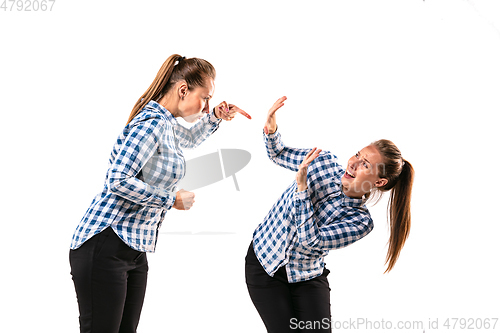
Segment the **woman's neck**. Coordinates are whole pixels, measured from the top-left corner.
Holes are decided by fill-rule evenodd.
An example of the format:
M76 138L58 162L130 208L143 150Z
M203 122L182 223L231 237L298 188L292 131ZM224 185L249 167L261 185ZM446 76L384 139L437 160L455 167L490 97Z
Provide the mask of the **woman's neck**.
M357 193L359 192L352 191L344 186L343 184L342 186L342 190L344 194L350 198L355 199L362 199L363 197L366 193Z
M161 97L159 101L157 101L157 102L170 112L174 117L178 117L178 101L174 100L176 99L170 92L165 95Z

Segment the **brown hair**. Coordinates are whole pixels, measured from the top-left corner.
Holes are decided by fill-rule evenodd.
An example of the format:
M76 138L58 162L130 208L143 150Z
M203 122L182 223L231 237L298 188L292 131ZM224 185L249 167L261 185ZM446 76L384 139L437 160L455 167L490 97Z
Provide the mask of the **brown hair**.
M387 184L376 189L376 194L378 197L375 202L380 200L382 193L390 191L390 197L388 203L388 213L390 229L390 236L388 244L388 250L385 262L388 266L385 273L390 271L394 266L409 234L411 225L411 216L410 207L411 193L414 176L414 170L411 164L406 160L402 158L400 151L392 141L383 139L373 142L371 145L375 146L382 156L383 161L383 165L378 165L378 177L388 179Z
M152 100L157 101L164 95L178 82L182 80L186 81L188 89L205 86L207 77L215 80L216 73L214 68L208 61L197 58L185 58L177 54L173 54L164 62L150 86L142 95L135 104L128 119L127 124L138 114L147 103Z

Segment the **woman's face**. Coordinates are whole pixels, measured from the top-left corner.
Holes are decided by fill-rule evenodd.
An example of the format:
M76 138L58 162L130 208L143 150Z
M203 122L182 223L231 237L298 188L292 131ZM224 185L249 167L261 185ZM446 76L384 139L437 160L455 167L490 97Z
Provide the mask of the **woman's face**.
M354 198L360 198L374 187L378 187L383 186L387 183L387 179L378 177L379 171L383 171L384 165L382 157L376 147L371 145L364 148L349 159L348 162L345 173L341 180L344 187L344 193L348 196Z
M214 93L214 81L211 79L207 79L204 87L196 87L192 89L187 89L183 90L184 98L179 101L179 112L178 116L182 117L186 121L190 123L196 122L198 120L206 113L209 113L210 110L209 105L209 101L212 97Z

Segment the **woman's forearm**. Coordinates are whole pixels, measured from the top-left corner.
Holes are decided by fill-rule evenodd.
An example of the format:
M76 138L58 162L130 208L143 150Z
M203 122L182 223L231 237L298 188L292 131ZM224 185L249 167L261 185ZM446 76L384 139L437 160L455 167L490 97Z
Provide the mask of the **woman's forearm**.
M181 148L195 148L208 138L212 134L218 129L221 119L217 119L213 111L206 115L199 121L193 126L189 129L180 125L175 129L177 140L178 138Z

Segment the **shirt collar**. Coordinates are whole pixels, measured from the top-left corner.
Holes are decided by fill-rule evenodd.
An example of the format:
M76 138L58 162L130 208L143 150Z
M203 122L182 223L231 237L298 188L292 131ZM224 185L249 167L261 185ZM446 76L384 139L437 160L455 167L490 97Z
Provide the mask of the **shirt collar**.
M345 195L343 191L341 189L342 195L342 205L344 206L355 207L359 207L363 206L366 201L366 200L362 198L360 199L348 197L349 196Z
M151 100L146 104L145 108L148 108L156 111L163 115L166 119L170 123L175 126L179 123L178 122L172 114L171 112L170 112L164 107L160 104L153 100Z

